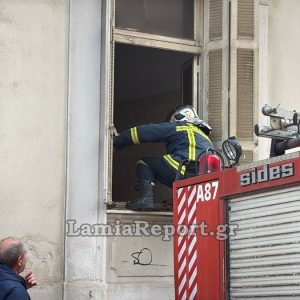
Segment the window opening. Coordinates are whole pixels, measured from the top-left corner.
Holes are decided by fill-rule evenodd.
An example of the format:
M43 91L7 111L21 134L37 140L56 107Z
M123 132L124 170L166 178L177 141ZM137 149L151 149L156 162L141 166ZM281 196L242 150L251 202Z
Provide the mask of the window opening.
M158 123L163 122L171 109L182 104L191 104L192 100L190 90L192 86L192 68L185 63L195 57L191 54L186 53L132 45L116 43L115 48L114 77L114 122L115 126L119 132L138 125L150 123ZM121 151L114 151L113 160L112 201L117 204L117 208L123 208L126 202L135 199L138 193L134 190L135 180L135 166L137 161L144 156L162 156L165 152L165 144L142 144L138 145L130 146L126 149ZM162 185L158 184L156 188L156 201L157 207L163 210L171 209L172 201L172 191ZM181 97L184 93L185 97Z
M193 60L194 62L194 57L193 57L187 61L182 65L181 70L182 98L183 103L191 105L193 105L194 95L194 86L193 82L194 72L194 67Z

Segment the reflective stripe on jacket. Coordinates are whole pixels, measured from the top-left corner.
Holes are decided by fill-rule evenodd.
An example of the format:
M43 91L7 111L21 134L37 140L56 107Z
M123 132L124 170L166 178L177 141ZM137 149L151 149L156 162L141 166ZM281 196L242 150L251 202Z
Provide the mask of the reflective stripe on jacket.
M163 156L169 166L177 171L181 162L186 160L191 161L196 161L201 154L205 152L207 148L214 148L208 136L206 136L200 128L191 123L178 121L178 122L154 124L143 125L134 127L124 131L118 136L114 138L114 148L121 149L133 144L148 143L156 143L161 142L166 144L166 155ZM181 170L182 175L185 171L184 165Z

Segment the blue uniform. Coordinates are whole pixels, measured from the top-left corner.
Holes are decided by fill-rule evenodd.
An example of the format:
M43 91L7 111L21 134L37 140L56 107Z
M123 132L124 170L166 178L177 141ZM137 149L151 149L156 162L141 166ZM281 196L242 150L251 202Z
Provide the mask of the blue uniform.
M22 277L14 272L13 271L10 267L1 264L0 267L0 300L29 300L31 299L27 291L26 287L26 283L23 277Z
M176 122L170 122L137 126L124 131L114 139L114 147L117 149L122 149L132 144L149 143L154 143L161 142L166 144L166 153L161 160L164 164L161 169L154 173L162 173L164 170L169 173L172 178L167 184L164 181L163 183L169 186L172 186L172 181L174 181L176 173L182 161L197 161L200 155L205 152L207 148L214 148L212 143L209 138L200 128L193 124L186 121L178 121ZM185 175L185 166L183 166L181 170L181 175ZM149 160L147 159L142 159L148 164ZM164 167L166 166L170 169L171 173Z

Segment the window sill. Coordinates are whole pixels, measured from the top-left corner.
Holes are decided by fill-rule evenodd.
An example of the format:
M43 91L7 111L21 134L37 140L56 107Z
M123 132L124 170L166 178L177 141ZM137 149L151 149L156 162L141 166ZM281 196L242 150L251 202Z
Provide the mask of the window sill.
M168 216L173 216L173 212L171 211L138 211L134 211L123 209L109 209L108 211L107 209L107 214L116 214L133 215L151 215Z
M122 209L118 210L119 209L113 209L111 210L107 210L107 223L113 223L117 220L121 221L123 223L133 223L136 221L144 221L149 223L150 224L173 224L173 212L169 211L134 211Z

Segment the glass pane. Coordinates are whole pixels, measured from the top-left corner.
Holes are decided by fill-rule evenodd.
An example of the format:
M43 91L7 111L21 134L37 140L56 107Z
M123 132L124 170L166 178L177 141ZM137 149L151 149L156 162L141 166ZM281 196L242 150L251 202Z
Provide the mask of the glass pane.
M194 0L116 0L115 26L119 28L129 29L147 33L167 36L188 39L194 39Z

